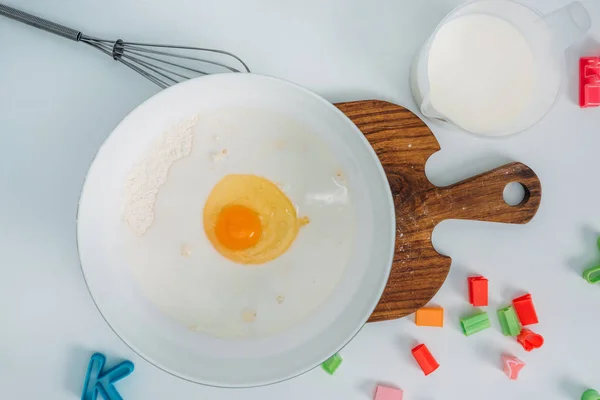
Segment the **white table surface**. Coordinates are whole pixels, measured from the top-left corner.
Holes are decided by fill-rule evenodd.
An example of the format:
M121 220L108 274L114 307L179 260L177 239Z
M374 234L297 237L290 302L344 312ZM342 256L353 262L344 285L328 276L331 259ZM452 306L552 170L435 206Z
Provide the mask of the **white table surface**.
M376 383L383 382L403 388L406 400L459 399L577 399L588 386L600 389L600 287L587 284L580 276L583 269L600 261L595 242L600 230L600 184L597 165L600 148L600 108L582 110L576 105L578 56L586 54L600 55L600 0L585 2L595 21L589 35L567 52L569 70L568 89L550 114L533 129L508 139L491 141L433 127L442 149L429 160L426 170L431 181L442 186L513 160L524 162L536 171L543 184L543 199L535 220L524 226L447 221L434 230L434 247L454 258L450 275L433 302L446 308L446 326L442 329L416 327L412 318L367 325L341 353L345 361L333 378L318 369L290 381L267 387L243 390L218 389L189 383L164 373L136 355L114 335L95 308L83 281L76 251L75 214L82 181L98 147L116 125L132 109L159 89L119 64L85 46L0 18L0 345L0 399L78 399L89 357L95 351L105 352L111 362L129 358L137 364L134 374L117 385L124 399L234 399L293 400L319 399L370 400ZM303 0L201 0L104 0L2 0L7 3L101 37L121 36L130 40L184 43L227 49L240 55L255 72L277 76L302 84L333 101L381 98L415 109L408 85L409 62L439 20L461 0ZM501 335L494 310L525 290L532 293L541 322L533 329L544 335L547 344L540 350L528 354L514 341ZM466 278L469 273L481 273L490 279L492 329L469 338L462 336L457 319L471 310L466 300ZM414 341L425 342L442 366L433 375L424 377L409 353ZM509 381L500 369L500 353L507 351L527 362L518 382ZM545 12L566 4L567 0L531 0L526 2Z

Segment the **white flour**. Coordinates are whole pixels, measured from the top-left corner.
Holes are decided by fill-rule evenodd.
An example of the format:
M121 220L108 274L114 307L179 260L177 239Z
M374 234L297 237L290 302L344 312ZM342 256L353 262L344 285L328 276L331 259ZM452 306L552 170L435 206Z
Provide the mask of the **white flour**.
M456 124L469 131L482 134L497 134L503 130L510 130L510 126L517 122L529 105L533 97L534 73L534 57L526 39L517 28L501 18L484 14L471 14L451 20L438 31L430 49L428 68L431 102L433 108Z
M163 133L144 154L141 161L132 168L125 185L125 204L123 214L123 218L136 235L141 236L149 229L154 219L154 209L157 195L161 186L166 182L170 168L174 162L190 154L193 142L194 127L197 121L196 116Z

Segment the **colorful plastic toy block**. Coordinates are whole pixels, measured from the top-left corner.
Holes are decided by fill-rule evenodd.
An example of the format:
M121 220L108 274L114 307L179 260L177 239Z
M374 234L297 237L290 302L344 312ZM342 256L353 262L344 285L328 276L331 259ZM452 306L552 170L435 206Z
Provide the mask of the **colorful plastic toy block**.
M526 295L513 299L513 306L519 319L522 326L525 326L535 324L539 322L533 302L530 294L526 294Z
M440 307L425 307L417 310L415 317L415 322L417 326L443 327L444 321L444 309Z
M584 108L587 107L593 107L600 106L600 57L585 57L580 59L580 107Z
M581 399L582 400L600 400L600 393L597 391L592 389L588 389L582 394Z
M91 358L88 367L85 379L81 400L96 400L99 393L104 400L123 400L114 385L118 381L123 379L132 373L134 369L134 364L130 361L124 361L110 369L103 371L106 361L106 357L100 353L95 353Z
M491 327L491 324L487 312L481 312L471 316L462 318L460 320L463 331L466 336L469 336L476 333Z
M502 355L503 369L506 375L512 380L516 380L520 371L525 365L525 363L519 359L513 356L506 355Z
M535 333L530 330L525 328L521 332L517 337L517 340L527 352L537 349L542 347L544 343L544 338L540 335Z
M390 387L381 385L378 385L376 391L375 395L374 400L402 400L403 396L403 391L400 389Z
M338 368L341 364L343 360L341 356L340 355L336 353L331 357L324 362L322 363L322 367L329 375L333 375Z
M521 327L518 318L514 309L512 306L509 306L498 310L497 312L502 331L505 336L517 336L521 331Z
M475 277L468 277L469 300L470 304L477 307L482 307L488 305L488 280L481 276Z
M438 363L424 344L420 344L412 349L412 353L415 359L426 376L430 374L434 371L439 367Z
M600 282L600 266L596 266L585 270L583 273L583 278L589 283L594 284Z

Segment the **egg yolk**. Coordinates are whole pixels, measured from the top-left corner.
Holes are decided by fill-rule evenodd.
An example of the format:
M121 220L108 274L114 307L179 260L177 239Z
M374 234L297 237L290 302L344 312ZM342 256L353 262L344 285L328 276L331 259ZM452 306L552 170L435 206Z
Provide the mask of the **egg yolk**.
M203 212L203 226L207 238L217 252L226 258L239 264L254 265L263 264L275 259L285 253L295 240L300 228L309 222L308 218L298 218L295 206L283 191L275 183L261 176L245 174L231 174L223 177L212 189L206 201Z
M262 232L262 228L259 215L251 209L242 205L230 205L224 207L218 214L215 227L215 234L218 241L225 247L231 250L244 250L252 247L256 245L260 239Z

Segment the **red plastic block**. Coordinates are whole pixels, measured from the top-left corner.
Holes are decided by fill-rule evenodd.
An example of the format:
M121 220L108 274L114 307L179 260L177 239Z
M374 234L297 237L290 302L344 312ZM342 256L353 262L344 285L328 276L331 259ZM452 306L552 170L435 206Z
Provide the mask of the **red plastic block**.
M600 106L600 57L585 57L580 59L580 107L584 108L589 107Z
M430 374L437 369L439 365L435 359L431 354L428 349L424 344L420 344L412 349L412 353L415 359L426 376Z
M540 335L535 333L530 330L525 328L521 332L517 337L517 340L527 352L537 349L542 347L544 343L544 338Z
M513 306L521 323L522 326L536 324L539 322L530 294L526 294L526 295L513 299Z
M474 306L488 306L488 280L480 275L476 277L469 277L468 279L469 299L469 303Z

